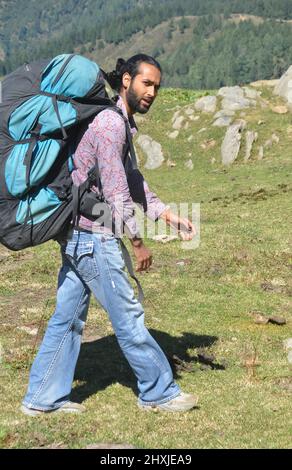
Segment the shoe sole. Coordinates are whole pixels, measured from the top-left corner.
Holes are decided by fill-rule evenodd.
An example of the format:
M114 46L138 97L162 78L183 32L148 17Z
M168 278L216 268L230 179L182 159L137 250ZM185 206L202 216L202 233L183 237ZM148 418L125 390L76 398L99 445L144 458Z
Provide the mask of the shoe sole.
M44 411L28 408L22 405L20 409L22 412L24 414L28 416L37 417L35 416L45 415L53 413L74 413L79 414L83 412L83 411L75 409L65 408L59 408L54 410L50 410Z
M148 412L156 412L156 413L161 411L172 412L183 412L188 411L192 409L197 406L198 402L198 398L191 403L193 404L186 405L182 408L172 408L164 407L162 403L162 405L143 405L139 403L138 402L138 407L142 410Z

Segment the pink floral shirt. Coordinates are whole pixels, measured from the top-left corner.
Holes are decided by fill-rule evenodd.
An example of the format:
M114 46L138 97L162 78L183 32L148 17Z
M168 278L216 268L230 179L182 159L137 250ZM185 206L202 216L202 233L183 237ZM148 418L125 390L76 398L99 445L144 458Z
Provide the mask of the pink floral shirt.
M123 148L126 142L126 133L124 120L119 114L112 110L106 109L98 114L90 124L79 143L75 152L74 159L75 168L72 174L72 178L75 185L79 185L86 180L88 172L95 164L97 158L102 188L104 196L111 209L113 220L123 221L130 233L130 236L138 235L138 228L134 213L134 204L130 194L125 170L122 162ZM152 220L156 220L166 208L165 204L161 202L155 193L151 192L145 179L143 183L147 205L147 216ZM110 232L110 229L102 226L96 221L93 222L85 217L81 216L79 222L79 226L87 230L97 232ZM128 119L126 108L121 97L118 98L117 105L122 111L124 116ZM137 131L135 127L131 127L131 132L133 136ZM94 186L93 190L98 193L98 189Z

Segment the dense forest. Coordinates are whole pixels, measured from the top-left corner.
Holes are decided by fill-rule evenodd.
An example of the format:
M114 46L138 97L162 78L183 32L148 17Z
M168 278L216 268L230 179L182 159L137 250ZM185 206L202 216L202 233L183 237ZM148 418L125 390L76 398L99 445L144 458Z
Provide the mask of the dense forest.
M151 0L62 0L46 2L42 0L0 0L0 75L5 75L23 63L39 58L45 58L64 52L73 52L76 48L84 54L89 55L97 49L102 49L108 44L126 44L138 32L146 32L166 22L164 41L149 50L163 64L165 85L195 88L214 88L225 84L244 83L261 78L276 78L285 71L292 62L292 7L292 0L191 0L162 0L158 2ZM181 35L174 50L167 50L167 45L178 30ZM230 21L231 15L238 14L251 15L259 20L246 18L241 22ZM147 43L143 49L147 50Z

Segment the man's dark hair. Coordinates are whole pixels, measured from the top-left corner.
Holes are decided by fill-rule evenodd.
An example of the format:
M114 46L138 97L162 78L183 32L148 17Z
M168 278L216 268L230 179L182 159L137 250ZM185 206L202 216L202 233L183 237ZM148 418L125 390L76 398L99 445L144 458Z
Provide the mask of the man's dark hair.
M162 70L160 64L152 57L148 55L144 54L138 54L131 57L126 61L120 57L117 61L115 70L109 73L105 77L112 89L117 90L115 91L120 92L122 85L122 78L125 72L129 74L133 80L139 72L139 67L141 63L146 63L155 66L162 74Z

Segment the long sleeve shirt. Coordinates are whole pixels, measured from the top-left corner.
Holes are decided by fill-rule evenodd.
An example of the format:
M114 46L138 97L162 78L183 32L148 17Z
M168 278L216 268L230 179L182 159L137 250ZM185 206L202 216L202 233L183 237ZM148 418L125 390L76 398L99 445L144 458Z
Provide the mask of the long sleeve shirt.
M134 207L134 203L130 193L126 174L122 159L124 146L126 142L126 134L125 123L122 117L116 112L110 109L106 109L98 114L90 124L81 139L77 147L73 158L75 168L72 173L73 183L78 186L87 179L88 172L95 164L97 159L103 194L106 202L110 207L113 219L117 228L124 224L131 237L139 234L137 222L135 218ZM166 209L166 205L150 190L147 182L143 180L144 191L147 204L146 215L152 220L157 220L162 212ZM93 222L81 215L79 222L80 227L90 231L98 232L111 231L108 227L101 225L97 220ZM125 104L120 96L116 104L122 111L124 116L128 119ZM133 123L129 127L133 136L137 131ZM97 193L99 193L98 187L91 188Z

